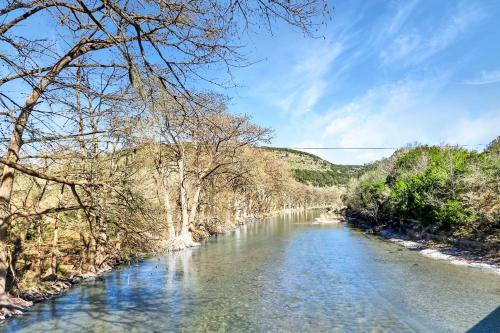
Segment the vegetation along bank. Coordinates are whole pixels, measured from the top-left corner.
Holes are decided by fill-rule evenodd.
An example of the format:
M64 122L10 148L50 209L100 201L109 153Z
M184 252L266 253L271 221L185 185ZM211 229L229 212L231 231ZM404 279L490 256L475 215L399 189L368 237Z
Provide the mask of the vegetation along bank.
M352 222L372 232L380 232L387 237L420 241L420 246L432 248L426 253L434 257L452 260L454 255L476 262L491 264L497 268L500 260L500 139L496 138L482 153L451 146L416 146L398 150L390 157L367 166L367 170L361 176L350 180L344 198L346 213ZM444 255L453 255L447 258L431 250L438 247Z

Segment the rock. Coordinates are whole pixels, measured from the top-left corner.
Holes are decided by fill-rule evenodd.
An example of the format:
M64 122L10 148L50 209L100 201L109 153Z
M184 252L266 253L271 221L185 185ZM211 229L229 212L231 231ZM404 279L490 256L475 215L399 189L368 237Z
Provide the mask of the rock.
M11 314L14 315L22 315L23 313L24 312L19 309L13 309L12 311L11 309Z
M46 281L51 282L56 281L58 278L56 274L52 274L45 276L42 280L42 281Z
M88 272L80 275L82 279L86 279L91 280L96 278L97 276L97 274L92 272Z
M81 282L82 281L82 277L78 276L74 276L70 278L70 283L75 284L77 284Z

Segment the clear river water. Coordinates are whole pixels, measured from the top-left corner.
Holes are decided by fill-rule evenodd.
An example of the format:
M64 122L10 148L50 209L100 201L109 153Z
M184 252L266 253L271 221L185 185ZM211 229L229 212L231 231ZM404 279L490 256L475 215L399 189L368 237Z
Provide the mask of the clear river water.
M288 332L500 332L500 276L476 269L458 266L425 257L416 252L362 233L344 225L311 225L315 211L278 217L247 225L229 234L205 241L201 247L155 257L134 265L111 271L94 281L87 281L71 289L61 296L34 306L29 313L1 324L0 331L8 332Z

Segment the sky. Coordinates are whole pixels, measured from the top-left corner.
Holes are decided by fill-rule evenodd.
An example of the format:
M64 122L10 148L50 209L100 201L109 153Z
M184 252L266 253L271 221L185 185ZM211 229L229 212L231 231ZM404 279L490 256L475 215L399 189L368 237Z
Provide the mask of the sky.
M335 9L331 19L315 33L317 37L306 36L283 23L274 24L272 33L255 27L240 37L239 43L247 45L241 50L254 65L232 69L232 76L237 87L223 90L231 99L229 107L232 112L250 115L257 124L274 129L273 146L297 148L312 147L337 147L341 148L372 147L402 147L412 143L470 145L487 144L500 134L500 10L500 0L407 0L403 1L379 0L328 0ZM390 155L394 150L308 150L334 163L349 164L364 164ZM52 18L39 15L33 18L34 22L24 25L30 36L48 35L56 47L63 48L68 46L56 36ZM10 86L10 91L24 97L22 87ZM479 145L470 148L485 148ZM227 75L221 70L221 77ZM219 89L210 85L209 89Z
M282 24L275 27L271 35L262 31L245 35L246 51L250 60L258 62L254 65L234 70L233 74L239 87L227 90L232 99L230 107L233 112L249 114L257 124L275 129L272 146L293 147L401 147L411 143L472 145L488 143L500 134L500 13L500 1L419 0L399 1L353 1L331 0L335 10L329 23L319 31L316 38L307 37ZM312 152L334 163L351 164L364 164L390 155L393 150L313 150Z

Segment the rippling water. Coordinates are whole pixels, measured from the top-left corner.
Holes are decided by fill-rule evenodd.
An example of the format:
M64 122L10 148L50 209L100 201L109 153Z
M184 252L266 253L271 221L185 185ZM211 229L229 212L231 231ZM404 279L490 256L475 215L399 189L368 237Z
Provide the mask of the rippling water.
M493 274L430 259L394 244L385 242L344 226L311 225L314 212L289 215L246 226L228 235L206 241L201 247L159 257L125 268L107 273L99 280L84 283L68 291L64 296L37 305L26 315L9 321L0 328L7 332L144 332L356 332L364 331L385 332L491 332L500 331L500 277Z

